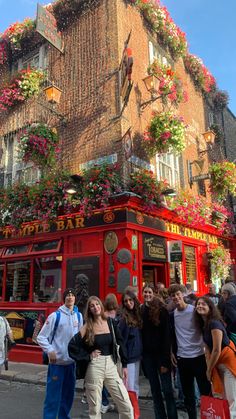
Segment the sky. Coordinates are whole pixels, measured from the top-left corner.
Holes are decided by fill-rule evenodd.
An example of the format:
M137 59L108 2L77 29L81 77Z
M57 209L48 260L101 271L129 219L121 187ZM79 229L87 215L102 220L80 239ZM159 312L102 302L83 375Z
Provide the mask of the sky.
M236 0L162 0L162 4L166 6L175 22L186 34L189 46L189 51L201 58L206 66L216 79L219 89L227 91L230 98L229 107L236 116L236 49L235 45L236 37ZM36 13L37 0L0 0L0 32L2 32L12 23L16 21L21 21L26 17L35 17ZM46 4L50 1L40 0L40 4Z

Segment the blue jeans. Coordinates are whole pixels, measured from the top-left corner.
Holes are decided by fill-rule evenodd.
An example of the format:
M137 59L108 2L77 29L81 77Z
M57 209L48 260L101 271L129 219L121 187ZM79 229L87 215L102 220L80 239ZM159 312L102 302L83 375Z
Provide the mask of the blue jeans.
M46 396L44 406L43 419L56 419L58 416L58 419L71 419L69 414L72 407L74 396L75 384L76 380L75 375L75 363L67 365L57 365L49 364L48 369L47 379Z
M171 375L171 371L165 372L167 373L160 374L159 369L160 365L158 360L153 356L147 355L143 357L144 370L146 374L150 384L154 405L155 419L166 419L168 416L168 419L178 419L176 406L173 393ZM163 401L162 392L163 392L166 403L166 409Z
M109 393L105 386L103 386L102 393L102 404L103 406L107 406L109 405L109 401L108 396L109 398Z

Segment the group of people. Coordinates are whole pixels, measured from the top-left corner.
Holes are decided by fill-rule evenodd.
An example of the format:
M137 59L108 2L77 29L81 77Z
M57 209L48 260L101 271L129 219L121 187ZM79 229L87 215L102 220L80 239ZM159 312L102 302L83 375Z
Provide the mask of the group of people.
M48 317L37 338L39 344L48 355L49 361L46 394L44 406L44 419L69 418L74 396L75 380L75 370L78 378L84 379L90 419L100 419L109 403L108 394L112 397L121 419L133 419L133 409L128 392L133 391L139 398L139 383L140 365L150 384L156 419L174 419L178 417L173 387L173 377L177 376L184 398L184 404L190 419L197 419L197 412L195 399L196 383L201 395L217 394L228 400L232 418L236 417L236 351L233 339L236 325L233 316L236 312L234 301L236 297L236 288L230 283L223 286L221 306L224 319L210 295L188 299L185 286L177 284L170 285L166 297L160 288L157 293L149 284L143 286L143 304L140 303L134 290L129 287L124 291L119 307L114 294L108 295L104 303L96 296L89 296L83 317L78 311L76 304L76 292L72 289L66 289L63 295L64 303L59 310ZM121 373L117 367L120 357L122 365Z

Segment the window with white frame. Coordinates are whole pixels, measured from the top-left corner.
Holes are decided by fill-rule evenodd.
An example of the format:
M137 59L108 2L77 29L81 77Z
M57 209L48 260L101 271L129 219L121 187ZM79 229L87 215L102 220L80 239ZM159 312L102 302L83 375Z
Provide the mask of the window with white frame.
M157 155L156 158L157 176L158 180L162 180L166 179L168 181L169 185L173 187L177 187L179 184L179 156L169 153L168 153L161 155Z
M39 47L33 51L25 55L12 65L12 72L20 71L20 70L29 68L33 68L37 69L46 70L48 66L48 48L47 44L44 44Z
M2 148L1 171L1 178L0 176L1 183L0 187L6 187L11 185L15 182L19 181L28 184L32 184L40 179L40 170L31 163L25 163L19 160L18 155L18 148L17 133L12 133L5 136L2 141Z
M168 57L166 53L159 45L155 44L151 41L149 41L149 60L150 64L153 63L154 60L158 60L161 63L165 65L169 65L173 66L173 64L172 60Z

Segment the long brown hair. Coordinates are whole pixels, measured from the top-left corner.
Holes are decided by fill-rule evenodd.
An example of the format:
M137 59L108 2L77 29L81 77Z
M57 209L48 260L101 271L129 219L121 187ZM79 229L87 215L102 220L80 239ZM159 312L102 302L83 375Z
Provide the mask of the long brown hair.
M140 309L140 303L136 296L132 291L128 290L123 293L122 298L122 318L124 319L128 326L141 328L142 326L142 319ZM128 310L124 302L126 296L127 296L133 300L134 304L134 306L132 310Z
M152 323L157 326L160 324L160 314L163 309L165 309L165 305L162 301L161 299L156 296L154 296L152 300L148 303L149 311L149 318Z
M197 327L202 331L207 328L209 327L209 325L210 321L214 320L218 320L222 322L223 324L223 320L219 310L218 309L210 298L205 296L202 296L197 298L195 306L194 315L194 319ZM197 304L199 300L203 300L207 305L209 308L209 312L204 321L202 317L197 311Z
M98 302L101 308L101 318L106 321L106 317L104 313L104 308L101 300L96 296L90 296L87 302L84 316L86 325L85 340L86 343L90 346L92 346L94 342L94 317L90 309L90 305L92 301L94 301Z

